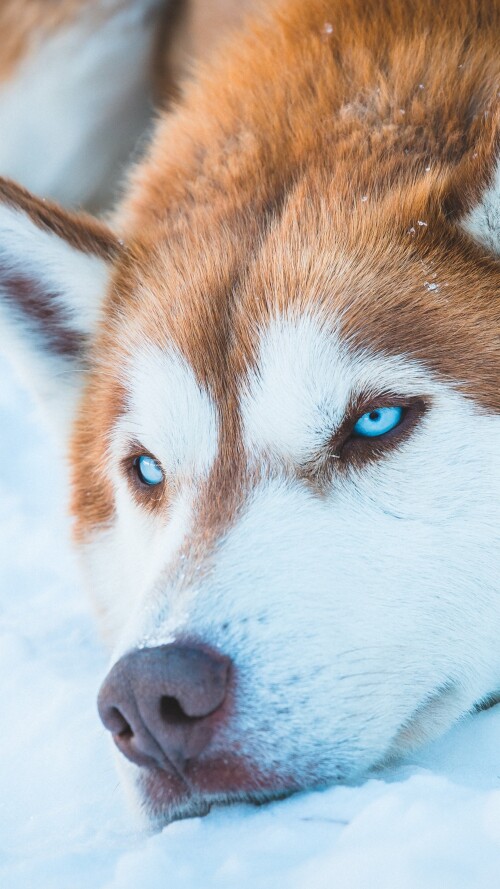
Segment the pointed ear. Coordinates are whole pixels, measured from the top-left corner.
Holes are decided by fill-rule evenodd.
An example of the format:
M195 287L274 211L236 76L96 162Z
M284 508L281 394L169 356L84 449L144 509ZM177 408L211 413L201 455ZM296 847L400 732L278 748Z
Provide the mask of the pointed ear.
M494 257L500 259L500 159L498 159L488 182L477 199L471 201L471 205L460 223L463 230L477 243L483 247Z
M54 204L40 200L12 182L0 179L0 349L11 358L23 378L46 408L52 420L70 421L85 371L89 345L98 321L102 300L107 288L114 262L121 250L120 244L105 225L85 214L69 213Z

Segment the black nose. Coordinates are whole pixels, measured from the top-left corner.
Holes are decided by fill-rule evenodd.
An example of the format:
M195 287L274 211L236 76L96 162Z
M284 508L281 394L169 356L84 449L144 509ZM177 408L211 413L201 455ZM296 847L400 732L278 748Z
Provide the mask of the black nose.
M169 762L182 771L187 760L196 759L211 740L228 688L230 661L222 656L191 645L171 644L158 647L134 650L121 658L112 668L101 687L98 697L98 710L103 724L113 735L114 741L125 756L137 765L168 767Z

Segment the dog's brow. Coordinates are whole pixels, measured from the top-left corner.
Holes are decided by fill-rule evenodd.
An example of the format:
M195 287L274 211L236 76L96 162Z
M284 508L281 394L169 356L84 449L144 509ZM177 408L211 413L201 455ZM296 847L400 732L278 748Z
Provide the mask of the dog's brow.
M403 357L372 354L368 351L349 350L336 331L326 328L319 319L309 315L296 318L277 318L261 332L256 366L251 372L240 399L246 445L250 453L266 451L299 463L312 458L325 444L342 422L353 397L363 394L375 396L388 391L407 396L417 396L432 389L432 381L429 374L416 362Z
M127 393L126 410L118 425L121 432L128 437L140 442L159 459L167 472L178 474L187 473L195 475L208 473L216 457L218 440L218 414L216 406L208 391L199 384L191 367L179 353L173 350L165 351L154 345L149 345L140 350L126 368L123 376Z

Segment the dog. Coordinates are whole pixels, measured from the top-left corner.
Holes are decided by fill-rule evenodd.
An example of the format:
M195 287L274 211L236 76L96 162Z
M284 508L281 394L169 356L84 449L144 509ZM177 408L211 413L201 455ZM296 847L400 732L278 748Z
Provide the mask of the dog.
M124 782L139 809L154 825L207 812L212 805L244 800L259 803L303 789L360 779L444 731L461 717L495 698L500 689L500 593L498 575L500 501L499 336L500 248L500 3L495 0L309 0L269 2L215 49L170 110L161 113L146 153L129 174L123 198L108 222L62 208L5 179L0 188L0 318L7 347L68 444L75 543L112 659L98 697L99 714L117 749Z

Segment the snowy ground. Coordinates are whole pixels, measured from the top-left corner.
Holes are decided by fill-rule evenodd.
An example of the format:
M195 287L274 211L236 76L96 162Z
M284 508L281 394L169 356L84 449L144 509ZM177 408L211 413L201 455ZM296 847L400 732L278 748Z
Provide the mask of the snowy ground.
M359 787L339 787L303 795L259 809L243 806L212 812L207 818L175 823L158 836L135 836L127 818L108 745L95 713L95 693L106 666L106 658L96 637L71 557L64 514L64 479L56 453L40 430L27 397L15 387L9 369L0 364L0 886L9 889L230 889L455 889L497 889L500 885L500 705L469 720L405 765Z

